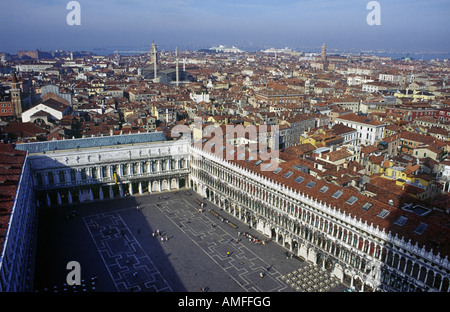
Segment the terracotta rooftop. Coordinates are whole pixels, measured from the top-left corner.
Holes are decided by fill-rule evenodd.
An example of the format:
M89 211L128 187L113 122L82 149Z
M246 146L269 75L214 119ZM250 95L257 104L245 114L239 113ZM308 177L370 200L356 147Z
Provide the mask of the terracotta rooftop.
M418 243L420 247L427 246L427 251L432 247L435 253L440 252L441 256L450 255L450 215L437 211L433 211L425 216L421 216L397 206L363 195L352 188L343 187L318 179L307 173L303 172L301 168L306 169L306 165L302 167L300 158L298 161L299 167L295 167L296 160L278 163L268 168L269 161L259 161L255 154L251 160L248 151L244 153L234 146L222 144L223 139L214 137L202 144L203 150L211 153L236 165L300 193L312 199L325 204L361 221L380 229L384 229L386 233L391 232L392 236L404 237L406 243L410 239L413 244ZM421 223L426 223L429 227L421 234L416 234L415 230ZM402 216L407 217L408 221L402 226L394 224ZM401 194L390 194L393 198L401 196ZM379 216L383 212L388 214L383 217ZM211 146L212 141L217 143ZM274 171L275 167L279 169Z
M376 126L382 125L385 124L375 119L365 116L361 116L354 113L352 114L348 114L337 117L335 118L338 119L343 120L351 122L355 122L369 125Z
M19 183L23 165L27 152L15 150L13 144L4 144L0 143L0 251L2 250L4 241L8 227L11 211L13 205L16 192Z

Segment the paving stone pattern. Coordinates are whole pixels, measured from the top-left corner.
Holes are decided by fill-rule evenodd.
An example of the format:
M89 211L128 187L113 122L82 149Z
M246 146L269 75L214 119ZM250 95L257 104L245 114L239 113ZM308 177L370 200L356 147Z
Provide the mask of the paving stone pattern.
M118 291L172 291L172 290L148 256L121 218L118 212L113 212L97 215L89 216L84 218L85 223L105 264Z
M43 232L39 262L37 268L39 280L35 281L41 288L64 284L66 273L65 267L68 261L75 260L81 262L83 279L98 276L96 291L143 292L199 292L202 288L212 292L284 292L307 291L340 291L339 285L323 270L314 271L309 263L287 255L287 250L274 242L259 244L250 241L243 233L247 233L260 240L268 240L264 235L207 201L202 212L197 202L201 197L180 192L167 192L163 197L158 194L136 196L63 207L57 210L47 210L42 219ZM74 209L80 215L67 221L64 215ZM322 287L309 287L315 279ZM161 235L153 235L158 229Z

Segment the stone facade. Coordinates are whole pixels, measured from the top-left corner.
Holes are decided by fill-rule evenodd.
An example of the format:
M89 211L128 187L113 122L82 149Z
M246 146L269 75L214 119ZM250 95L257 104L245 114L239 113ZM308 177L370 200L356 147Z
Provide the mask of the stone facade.
M449 291L449 273L450 266L447 255L436 254L415 242L406 240L396 234L357 218L336 207L303 193L218 157L191 146L191 168L190 183L194 191L207 198L224 210L247 223L303 259L321 266L342 281L365 291L387 291L391 292L418 291Z
M189 172L188 162L189 158L188 145L180 141L168 141L148 144L137 144L121 146L107 146L100 148L92 148L75 150L63 150L52 153L30 155L30 160L33 171L33 178L38 206L45 205L49 206L74 203L97 199L111 198L138 193L142 194L147 191L151 193L175 189L186 186L186 182Z
M17 292L29 290L33 283L33 264L35 249L35 239L37 223L37 213L33 198L33 187L30 162L26 157L23 163L18 186L15 192L8 223L6 228L2 227L1 230L6 232L1 250L0 265L0 292ZM1 211L1 217L4 218L4 211ZM3 200L6 194L2 194Z

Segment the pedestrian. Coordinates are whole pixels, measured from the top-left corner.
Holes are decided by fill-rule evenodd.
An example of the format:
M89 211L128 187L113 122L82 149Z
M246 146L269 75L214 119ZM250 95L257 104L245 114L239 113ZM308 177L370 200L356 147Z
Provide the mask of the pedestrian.
M165 241L169 240L168 239L167 235L165 235Z
M227 257L229 257L230 253L231 252L227 252Z
M161 236L161 237L161 241L163 244L164 240L163 236Z
M262 279L264 275L262 274L264 273L260 273L260 278Z

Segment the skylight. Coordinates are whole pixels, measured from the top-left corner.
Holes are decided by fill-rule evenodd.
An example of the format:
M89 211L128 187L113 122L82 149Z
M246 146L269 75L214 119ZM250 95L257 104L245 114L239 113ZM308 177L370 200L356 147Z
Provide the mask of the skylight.
M306 187L311 188L315 186L316 184L316 182L312 181L308 182L306 185Z
M424 216L430 213L431 211L431 210L425 207L418 205L414 205L414 207L412 203L408 204L406 204L401 208L404 210L406 210L414 213L420 216Z
M421 223L420 223L418 227L414 230L414 233L419 235L423 234L423 232L427 229L428 225L429 224Z
M257 160L259 161L255 162L255 165L260 165L262 162L262 160Z
M263 169L265 170L269 169L272 165L270 162L269 164L265 165Z
M403 226L406 222L408 219L407 217L401 216L393 223L400 226Z
M377 215L377 216L384 219L390 212L388 210L384 209Z
M371 203L367 203L369 202L365 203L362 207L363 210L367 211L374 205Z
M288 177L292 176L293 172L291 171L287 172L284 176L286 178L290 178Z
M333 194L332 197L333 198L337 199L344 193L340 190L339 190Z
M278 168L274 170L274 173L277 174L282 170L282 168Z
M295 182L299 183L303 182L304 178L300 176L296 178L295 181Z
M325 193L329 188L328 186L324 186L319 190L321 193Z
M358 199L357 197L353 196L351 196L347 201L346 203L350 205L353 205Z

